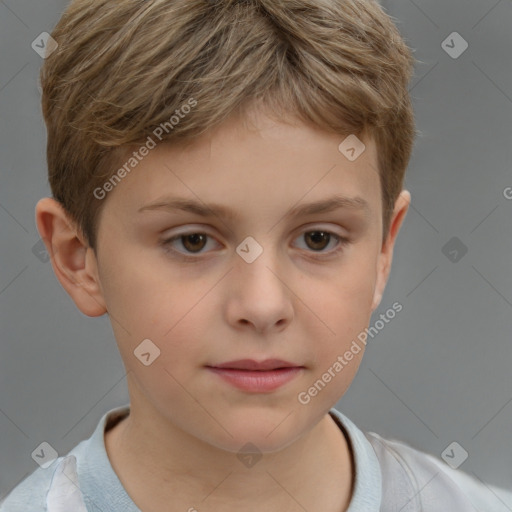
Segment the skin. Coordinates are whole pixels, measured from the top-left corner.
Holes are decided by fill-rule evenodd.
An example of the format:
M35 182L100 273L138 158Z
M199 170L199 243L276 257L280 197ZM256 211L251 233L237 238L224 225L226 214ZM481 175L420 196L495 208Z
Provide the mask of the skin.
M99 220L97 253L88 246L79 230L57 202L45 197L36 206L37 227L47 246L57 278L84 315L99 316L108 313L126 370L131 402L130 416L104 435L108 456L125 489L140 509L149 512L196 510L200 511L321 510L339 512L348 508L353 482L353 462L348 441L327 413L347 390L356 373L365 350L361 350L306 406L296 398L325 373L369 324L371 313L379 305L391 267L394 243L410 203L410 194L404 189L397 199L386 242L382 243L382 209L376 147L372 139L363 140L367 149L352 163L337 148L344 138L296 121L288 125L255 110L244 119L231 118L187 147L160 144L108 194ZM204 367L244 358L256 359L279 358L304 367L294 379L271 393L250 393L235 388ZM163 209L137 210L168 195L231 208L237 218L202 217L194 213ZM335 193L366 200L367 210L346 208L307 216L284 217L292 207L328 198ZM246 263L235 250L248 235L254 238L264 251L253 263ZM150 339L160 350L160 356L147 367L133 354L143 339ZM248 469L236 455L247 442L255 444L264 457ZM209 237L190 242L179 238L165 246L160 242L183 233L206 233ZM330 232L348 240L340 249L336 237L311 239L307 233ZM186 253L192 261L179 258Z

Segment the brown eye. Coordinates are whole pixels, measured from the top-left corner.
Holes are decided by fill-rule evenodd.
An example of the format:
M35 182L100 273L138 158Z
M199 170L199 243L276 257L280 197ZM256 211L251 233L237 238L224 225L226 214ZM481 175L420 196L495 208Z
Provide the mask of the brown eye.
M318 229L303 232L297 239L300 242L298 247L308 253L310 257L317 259L324 258L322 259L334 257L338 253L344 250L349 243L349 239L327 230Z
M208 242L214 243L214 250L217 243L217 249L219 245L212 236L202 232L192 232L180 234L170 238L162 240L160 243L163 247L165 251L190 262L197 262L201 260L199 257L203 255L205 256L211 251L212 247L208 247ZM301 247L304 251L309 252L312 257L318 258L333 257L337 253L345 248L349 243L348 239L329 231L317 230L304 232L298 238L305 246ZM318 253L315 257L313 253Z
M202 250L206 244L206 240L207 236L205 234L195 233L193 234L183 235L180 237L183 245L187 251L194 252L198 252Z
M205 248L208 244L208 242L214 240L211 236L205 233L195 232L190 232L179 235L173 237L162 241L161 244L166 251L173 252L184 257L188 255L200 255L206 252Z
M324 249L329 243L331 239L331 234L327 232L319 231L313 231L305 233L305 239L308 247L316 251L320 251Z

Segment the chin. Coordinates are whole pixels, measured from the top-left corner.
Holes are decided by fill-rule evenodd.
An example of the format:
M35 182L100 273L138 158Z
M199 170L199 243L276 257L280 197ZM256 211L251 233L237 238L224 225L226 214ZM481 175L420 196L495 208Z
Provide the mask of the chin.
M226 434L222 439L212 439L210 443L221 449L238 454L242 448L249 443L257 447L258 451L262 453L270 453L279 451L287 447L299 438L307 428L297 422L296 413L291 409L287 411L277 411L271 412L263 410L250 412L244 411L234 417L224 417L223 426L231 435Z

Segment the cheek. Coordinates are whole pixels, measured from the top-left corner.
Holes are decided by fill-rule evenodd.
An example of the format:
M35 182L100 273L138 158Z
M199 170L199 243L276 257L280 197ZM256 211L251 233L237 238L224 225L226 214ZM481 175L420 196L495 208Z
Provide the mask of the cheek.
M157 253L155 258L146 251L139 249L134 245L125 247L124 254L130 254L126 257L107 257L103 259L100 271L103 292L109 313L111 314L129 330L134 330L157 327L161 330L167 330L172 327L174 318L184 314L183 310L188 302L187 295L193 295L194 284L181 282L179 272L170 272L162 256ZM118 250L117 253L123 254L123 250Z
M344 338L348 335L353 333L354 328L360 327L368 321L371 315L371 307L376 281L376 260L368 250L367 254L354 254L350 261L340 267L339 271L331 274L326 280L321 283L313 280L304 284L302 293L308 298L308 302L313 305L313 309L326 317L326 323L332 327L338 337ZM312 294L313 289L317 291Z
M316 363L314 373L319 377L336 363L338 357L348 352L347 356L350 360L346 364L342 361L343 370L336 372L336 386L347 387L356 372L363 354L365 346L361 340L368 325L372 314L371 308L376 280L376 257L370 250L361 250L341 268L339 273L332 275L330 279L321 285L317 282L315 287L312 282L305 283L302 294L310 290L308 303L321 321L315 320L315 338L318 342L315 348ZM312 295L311 290L318 290Z
M175 348L186 351L187 347L180 338L185 325L190 336L196 323L189 322L196 308L201 307L201 298L209 288L198 280L185 282L177 272L165 274L165 266L153 264L143 264L145 260L134 252L130 258L117 261L112 260L104 262L101 271L102 288L108 311L120 350L129 360L133 355L133 350L145 339L150 339L161 351L162 358Z

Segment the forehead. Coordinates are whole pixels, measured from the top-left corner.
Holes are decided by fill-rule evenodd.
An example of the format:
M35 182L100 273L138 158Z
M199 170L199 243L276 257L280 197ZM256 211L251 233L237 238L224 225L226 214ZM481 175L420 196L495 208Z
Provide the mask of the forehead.
M278 121L257 112L248 118L231 118L191 143L158 143L123 180L111 194L111 200L133 211L171 196L194 201L228 206L235 210L253 209L263 211L288 209L299 203L314 202L336 194L348 197L359 197L369 205L371 210L380 211L380 182L378 173L377 150L373 139L329 133L296 120L291 124Z

